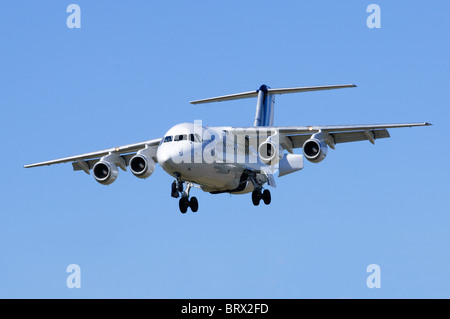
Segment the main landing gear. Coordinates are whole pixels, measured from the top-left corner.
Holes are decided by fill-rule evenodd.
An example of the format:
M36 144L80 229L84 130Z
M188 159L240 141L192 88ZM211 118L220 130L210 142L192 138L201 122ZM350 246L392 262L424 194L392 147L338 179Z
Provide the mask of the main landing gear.
M261 189L257 189L259 190L254 190L252 193L252 201L254 205L254 206L258 206L262 198L264 204L269 205L271 202L271 196L270 191L266 189L262 192L261 193Z
M261 200L268 206L271 202L271 195L269 190L265 189L263 192L262 187L262 186L267 180L262 179L260 174L259 176L253 173L249 173L249 179L252 183L254 187L254 191L252 193L252 201L255 207L259 205Z
M196 197L189 198L190 189L194 186L191 182L186 182L186 188L183 192L184 185L183 187L184 182L180 178L177 174L177 180L172 183L171 196L175 198L181 197L179 201L179 208L181 213L185 214L190 207L193 213L197 212L199 206L198 201Z

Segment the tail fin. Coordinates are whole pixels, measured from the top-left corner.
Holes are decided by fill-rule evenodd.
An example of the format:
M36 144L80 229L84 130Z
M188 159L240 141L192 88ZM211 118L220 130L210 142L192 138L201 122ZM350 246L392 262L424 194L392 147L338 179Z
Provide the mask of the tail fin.
M288 88L272 89L265 85L262 85L258 90L241 93L222 96L199 100L189 102L192 104L198 104L231 100L258 97L257 102L254 126L273 126L274 118L274 109L275 99L274 95L281 94L304 92L337 89L343 88L356 87L354 84L348 84L344 85L317 86L309 87L302 87Z
M274 115L275 97L273 94L269 93L270 88L266 85L262 85L258 91L258 96L256 108L256 112L253 126L273 126L274 119Z

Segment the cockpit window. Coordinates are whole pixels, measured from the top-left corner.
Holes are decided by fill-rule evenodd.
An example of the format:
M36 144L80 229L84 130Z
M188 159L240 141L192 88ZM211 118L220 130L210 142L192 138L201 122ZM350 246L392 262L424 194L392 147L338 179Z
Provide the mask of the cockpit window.
M191 134L189 135L189 139L191 142L200 143L201 143L201 139L199 135L197 134Z
M201 143L201 137L197 134L188 134L190 135L184 134L179 134L181 135L171 136L167 136L163 138L161 143L165 143L175 141L189 141L197 143Z
M175 141L180 141L187 140L187 135L176 135L175 137Z

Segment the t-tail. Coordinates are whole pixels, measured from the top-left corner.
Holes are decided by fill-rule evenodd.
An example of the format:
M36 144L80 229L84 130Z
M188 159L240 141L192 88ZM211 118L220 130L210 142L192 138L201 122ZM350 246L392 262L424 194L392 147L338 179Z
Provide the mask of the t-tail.
M246 92L216 97L193 101L189 102L192 104L198 104L224 101L257 97L256 113L253 126L274 126L274 120L275 95L282 94L304 92L326 90L355 87L357 85L351 84L346 84L344 85L314 86L310 87L281 88L277 89L273 89L265 85L261 85L259 89L255 91Z

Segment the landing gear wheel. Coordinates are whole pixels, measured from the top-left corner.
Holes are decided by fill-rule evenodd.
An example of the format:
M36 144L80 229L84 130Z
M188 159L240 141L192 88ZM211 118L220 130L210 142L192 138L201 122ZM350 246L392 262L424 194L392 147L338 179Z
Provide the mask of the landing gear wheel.
M189 205L191 209L194 213L198 211L198 201L196 197L192 197L189 202Z
M266 189L262 194L262 198L265 204L265 205L269 205L271 202L271 196L270 191Z
M258 191L256 190L252 192L252 201L254 206L258 206L260 202L261 198L261 193Z
M182 197L179 201L179 206L180 212L184 214L186 213L189 206L189 199L186 197Z

